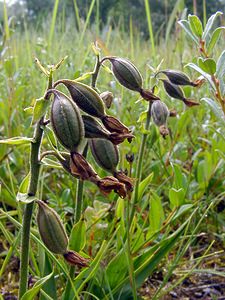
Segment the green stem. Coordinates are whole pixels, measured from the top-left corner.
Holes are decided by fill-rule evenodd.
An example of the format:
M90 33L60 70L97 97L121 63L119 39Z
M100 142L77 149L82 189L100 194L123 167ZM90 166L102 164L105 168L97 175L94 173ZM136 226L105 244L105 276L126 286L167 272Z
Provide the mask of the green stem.
M96 84L99 72L101 66L100 57L98 54L96 57L96 62L92 76L92 82L91 84L92 88L96 89Z
M83 191L84 182L81 180L77 180L76 198L75 203L75 224L79 221L81 216L82 210ZM65 290L64 297L65 300L70 299L71 285L70 281L68 279ZM69 273L71 278L73 279L74 277L75 270L75 266L71 266L70 268L70 272Z
M133 298L135 300L137 300L137 295L136 284L134 270L133 262L132 258L131 249L130 232L129 234L130 228L130 219L129 221L130 213L130 196L127 202L127 251L129 267L129 273L131 288L132 288Z
M83 192L84 182L81 180L77 180L76 196L75 201L75 225L80 220L82 212L83 196ZM71 285L70 281L68 279L66 286L63 298L65 300L70 299ZM75 270L75 266L71 266L70 268L70 272L69 273L72 280L74 277ZM88 144L86 144L86 145L83 152L83 156L86 157L87 155L88 148Z
M143 159L145 148L148 133L144 133L142 136L141 146L140 147L138 157L137 167L135 175L136 181L136 183L134 191L131 202L131 211L129 223L129 227L130 227L134 216L135 209L135 205L138 199L139 186L141 181L141 177L142 169ZM145 126L145 130L148 130L149 128L151 116L151 107L152 103L149 100L149 105L147 113L147 117Z
M24 210L22 226L21 246L21 250L20 265L21 263L20 272L19 295L20 300L27 290L28 277L29 255L30 233L31 222L34 203L33 202L26 205ZM28 191L28 196L34 196L36 193L38 184L40 169L39 155L40 149L43 133L42 124L44 120L44 117L42 117L37 124L36 127L33 138L34 138L34 142L31 143L30 167L30 181ZM52 88L52 74L50 74L49 79L48 88ZM48 98L45 99L48 100Z

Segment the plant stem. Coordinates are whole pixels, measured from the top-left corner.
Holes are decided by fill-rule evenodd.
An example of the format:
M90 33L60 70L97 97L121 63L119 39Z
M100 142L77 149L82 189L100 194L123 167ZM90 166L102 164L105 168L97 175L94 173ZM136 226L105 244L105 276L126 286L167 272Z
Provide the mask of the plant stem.
M129 226L130 228L134 215L135 209L135 205L138 199L139 185L141 181L141 177L143 160L144 152L148 133L143 133L142 138L141 145L139 150L137 166L136 173L135 172L136 183L134 191L131 202L131 210L129 222ZM147 114L146 122L145 126L145 130L148 130L149 128L151 116L151 106L152 104L150 100L149 103Z
M131 288L132 288L133 298L135 300L137 300L137 294L135 278L133 262L132 258L131 249L130 232L130 219L129 221L130 215L130 195L127 201L127 251L129 267L129 273Z
M29 255L30 233L31 222L34 203L33 201L32 203L26 204L24 211L23 218L22 227L21 246L21 250L20 265L21 263L20 272L19 295L20 300L27 290L28 277ZM42 124L44 120L44 115L39 121L36 126L36 128L33 136L34 140L31 144L30 165L30 179L28 191L28 196L34 196L36 193L38 184L40 169L39 155L40 149L43 133ZM48 89L52 87L52 73L50 73L48 85ZM48 97L45 98L48 100Z
M99 72L101 66L100 57L99 55L96 55L96 62L92 76L92 82L91 84L92 88L96 89L96 84Z
M83 189L84 183L82 180L77 180L76 198L75 201L75 224L78 222L81 216L82 210L83 193ZM71 285L70 281L68 279L66 286L64 295L63 299L68 300L66 299L70 299ZM71 266L70 269L69 276L70 274L71 279L73 279L75 271L75 266ZM85 157L86 148L88 148L86 145L83 154Z

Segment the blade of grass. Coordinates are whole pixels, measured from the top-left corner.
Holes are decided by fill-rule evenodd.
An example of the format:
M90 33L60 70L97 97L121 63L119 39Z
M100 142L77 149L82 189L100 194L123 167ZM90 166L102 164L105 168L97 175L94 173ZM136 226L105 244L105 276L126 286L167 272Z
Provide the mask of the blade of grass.
M52 44L52 41L54 33L56 28L55 28L57 13L58 12L59 0L55 0L55 4L54 5L52 17L50 29L48 42L48 46L49 50Z
M84 37L87 29L88 23L89 25L91 15L95 4L95 0L92 0L91 4L90 5L88 13L86 19L82 33L80 39L78 49L83 43Z
M206 4L206 0L203 0L202 7L203 5L203 23L204 27L205 27L207 20L207 15Z
M178 10L179 12L180 7L183 2L183 0L177 0L171 13L168 21L166 24L166 32L165 41L167 45L169 39L172 28L177 16Z
M131 15L129 23L130 33L130 45L131 59L134 60L134 46L133 31L133 24L132 17Z
M77 1L75 0L73 0L74 9L76 22L78 31L80 31L80 23L81 21L80 20L79 9L77 5Z
M151 45L153 57L154 59L156 55L155 47L155 44L153 31L151 17L150 5L148 0L145 0L145 9L147 18L149 34L150 36Z
M3 7L3 15L4 25L4 29L5 39L6 41L9 40L10 36L10 32L9 28L8 17L7 8L6 1L4 0Z
M1 278L13 254L13 253L15 250L20 240L21 232L21 230L20 230L13 242L9 249L8 250L7 254L2 264L2 266L0 270L0 278Z

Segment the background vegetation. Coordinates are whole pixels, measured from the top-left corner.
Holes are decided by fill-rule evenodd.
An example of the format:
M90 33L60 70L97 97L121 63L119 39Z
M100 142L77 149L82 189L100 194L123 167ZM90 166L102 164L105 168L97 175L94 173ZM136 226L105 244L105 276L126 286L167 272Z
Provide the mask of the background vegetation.
M185 71L191 78L196 79L200 74L192 69L185 67L187 63L196 63L199 55L199 46L194 46L176 21L195 11L205 24L207 17L219 9L224 11L225 1L97 1L32 1L28 0L21 4L24 8L18 9L18 3L7 8L2 3L1 8L2 14L0 56L0 139L18 136L32 137L34 127L31 126L32 110L35 100L43 95L46 87L46 79L34 63L34 57L38 57L44 66L56 63L68 54L66 61L55 74L55 81L59 78L69 78L73 79L93 70L95 62L95 57L90 43L97 40L103 55L114 55L127 58L134 62L143 75L146 88L154 85L153 72L161 62L161 69L173 69ZM152 124L149 129L141 180L145 179L137 207L135 229L132 236L133 252L138 254L139 246L143 246L142 254L160 245L165 255L154 257L150 269L144 269L139 282L149 279L139 291L139 295L161 299L166 295L172 297L171 291L175 291L180 299L184 295L175 287L180 284L185 290L185 280L198 281L205 285L207 279L212 286L207 295L221 299L224 276L224 228L225 224L224 213L225 202L224 193L224 154L225 144L224 126L219 118L204 101L200 101L200 106L186 109L181 101L171 99L159 85L160 96L171 109L176 108L178 117L169 119L171 135L164 140L160 136L156 127ZM23 204L15 200L22 180L29 173L29 145L13 146L0 145L0 172L1 188L0 205L1 235L0 272L2 297L16 295L18 288L19 244L21 229ZM125 230L123 209L124 202L112 195L108 198L103 197L91 184L86 184L83 204L86 227L84 244L86 253L92 253L93 259L99 253L101 260L97 265L103 277L90 278L84 290L91 292L96 289L96 294L101 299L103 291L97 289L104 276L106 299L113 299L107 281L114 287L117 283L112 281L118 269L109 270L106 277L104 268L124 246L121 240ZM120 168L128 171L130 166L124 157L133 152L135 159L131 169L133 177L137 166L137 157L144 128L144 112L147 108L147 104L140 100L138 95L121 87L110 73L102 70L97 84L100 91L110 90L115 95L110 113L120 118L125 124L133 129L136 138L132 144L124 143L120 148L121 153ZM73 225L74 205L76 190L75 180L67 175L54 161L46 161L42 168L37 197L50 203L62 218L69 234ZM54 264L56 279L43 288L42 299L61 297L66 280L64 263L49 254L45 256L41 241L33 239L30 254L30 287L40 278L51 272ZM187 96L198 100L213 95L210 87L206 84L196 90L186 87L185 92ZM224 32L212 53L216 61L224 48ZM32 222L34 237L38 237L35 217ZM43 141L43 148L49 151L49 143L46 136ZM127 259L120 255L116 264L126 267L121 263ZM176 233L173 247L168 244L172 239L172 233ZM224 25L224 17L219 16L218 25ZM115 227L117 235L112 243L111 237ZM178 229L185 223L186 228L179 234ZM201 288L196 290L204 296L205 291ZM216 289L212 284L216 282L221 288ZM99 171L102 176L107 174L103 171ZM88 77L84 82L90 84ZM198 277L202 272L205 277ZM166 252L166 246L170 251Z

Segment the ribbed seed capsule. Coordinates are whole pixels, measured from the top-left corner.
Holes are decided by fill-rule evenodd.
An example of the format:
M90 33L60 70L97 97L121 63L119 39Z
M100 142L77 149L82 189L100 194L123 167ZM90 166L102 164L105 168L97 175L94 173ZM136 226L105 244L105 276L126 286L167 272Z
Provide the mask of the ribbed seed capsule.
M95 160L100 167L111 173L114 177L118 179L119 182L124 184L126 186L126 190L130 192L133 190L133 183L132 179L127 176L121 171L117 171L117 166L119 162L119 155L118 148L109 141L102 139L92 139L90 142L90 146L92 154Z
M85 131L85 137L88 138L101 138L108 139L110 134L105 130L104 129L98 121L92 117L91 116L83 115L82 117L84 125Z
M178 86L172 83L167 80L162 80L163 82L164 87L169 96L170 96L177 99L184 100L185 100L185 98L183 90Z
M141 75L139 71L129 60L117 57L110 57L108 58L112 65L112 71L114 75L121 85L127 88L128 89L139 92L142 90L143 80Z
M63 255L66 261L73 265L77 265L81 267L87 267L89 260L81 256L77 252L73 251L67 249L68 245L68 238L66 232L58 214L55 211L42 201L38 200L38 212L37 217L38 229L42 240L47 248L53 253Z
M167 123L167 119L169 116L169 111L165 103L159 100L155 100L157 101L154 101L151 108L151 112L154 123L158 126L161 126L166 124Z
M185 85L196 86L196 84L190 80L190 78L184 73L179 71L171 70L166 70L158 72L161 73L165 74L168 78L170 82L176 85Z
M194 101L191 99L186 99L183 91L179 86L172 83L167 80L162 80L164 85L164 87L168 95L174 98L182 100L185 104L186 106L190 107L199 105L199 103Z
M65 85L69 91L73 100L78 106L81 109L88 114L89 114L95 117L100 118L105 115L105 112L104 105L103 101L95 90L84 84L75 81L64 79L62 80L56 81L55 86L61 83Z
M118 148L109 141L108 140L100 139L93 139L89 142L91 150L91 151L94 158L98 165L107 171L111 172L109 173L114 173L119 162L119 155Z
M66 148L71 151L75 151L81 142L84 137L84 127L82 119L78 108L75 103L74 103L64 94L56 90L48 91L54 94L54 98L51 109L51 123L56 136L62 145Z
M67 251L68 242L68 238L62 223L58 214L51 208L48 205L41 201L37 201L38 205L38 207L37 222L40 235L46 247L51 251L56 254L65 254Z

